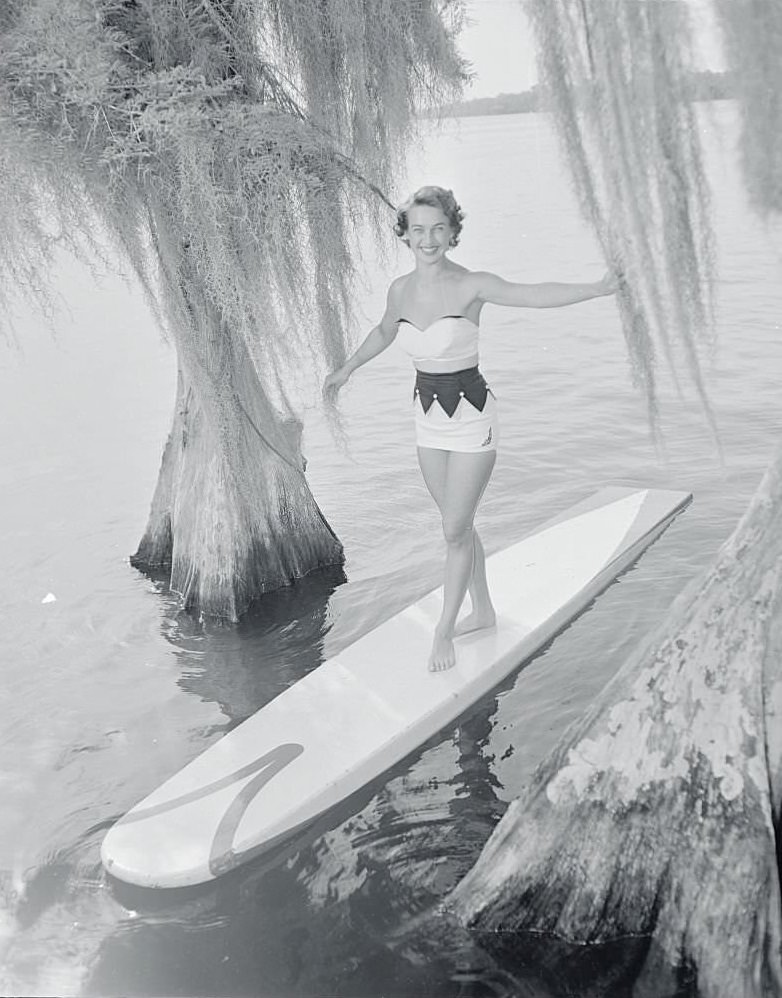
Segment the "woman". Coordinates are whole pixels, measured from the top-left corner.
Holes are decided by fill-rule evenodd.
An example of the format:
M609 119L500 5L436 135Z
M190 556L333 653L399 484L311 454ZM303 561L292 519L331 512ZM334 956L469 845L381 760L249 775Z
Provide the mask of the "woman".
M389 289L385 312L381 320L345 364L326 378L323 394L333 399L354 371L387 348L395 339L412 360L417 371L414 405L418 458L424 480L440 511L447 548L442 615L435 629L429 663L430 671L446 670L455 664L454 636L495 625L495 612L487 586L484 551L473 525L476 510L494 467L499 434L496 401L478 370L479 315L485 303L542 308L566 305L614 293L618 282L608 275L594 284L516 284L487 272L472 272L448 259L448 250L457 245L464 216L451 191L429 185L417 191L399 210L395 230L414 255L415 270L394 280ZM471 612L457 624L457 616L468 589L471 597Z

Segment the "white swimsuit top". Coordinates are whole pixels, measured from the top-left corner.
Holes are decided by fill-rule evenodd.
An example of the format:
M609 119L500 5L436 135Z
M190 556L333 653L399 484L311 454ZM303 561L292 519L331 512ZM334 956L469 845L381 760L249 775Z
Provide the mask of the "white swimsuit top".
M456 361L464 362L465 367L477 364L479 328L472 320L462 315L445 315L437 318L423 330L409 320L402 318L398 320L397 342L403 351L409 355L415 365L425 369L431 365L432 371L441 362L448 362L449 368Z

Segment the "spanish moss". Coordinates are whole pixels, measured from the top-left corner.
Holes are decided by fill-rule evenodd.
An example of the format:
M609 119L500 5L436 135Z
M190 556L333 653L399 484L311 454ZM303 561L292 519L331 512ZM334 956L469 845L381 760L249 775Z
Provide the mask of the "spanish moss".
M782 5L768 0L716 0L715 6L723 34L727 59L738 88L742 124L740 150L747 190L753 207L763 217L782 211L782 72Z
M658 353L662 352L676 387L683 361L716 437L716 430L699 364L698 338L710 335L713 313L714 242L709 219L709 197L693 107L686 99L689 26L681 4L567 0L554 4L541 0L530 0L528 7L536 34L542 81L548 92L556 125L583 214L596 235L606 258L624 279L618 300L634 383L645 392L652 435L659 441Z
M388 223L395 164L420 108L457 94L466 72L453 44L459 4L423 0L268 0L92 0L19 2L3 5L0 65L0 121L5 139L0 170L0 295L14 288L44 302L58 245L91 261L105 244L104 260L119 250L140 281L153 311L176 347L180 373L175 419L148 528L134 561L142 568L172 567L171 584L187 604L234 619L255 595L341 558L341 547L317 510L303 476L297 405L347 353L351 324L352 244L356 223Z

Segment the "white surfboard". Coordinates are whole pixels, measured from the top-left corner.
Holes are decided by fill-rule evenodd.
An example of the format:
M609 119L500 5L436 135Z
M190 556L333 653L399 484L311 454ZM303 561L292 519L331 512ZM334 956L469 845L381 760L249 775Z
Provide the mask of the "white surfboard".
M221 739L126 814L107 834L102 845L102 862L112 875L131 884L153 887L176 887L209 881L266 850L372 780L456 718L550 640L653 541L691 498L688 493L613 487L604 490L549 521L521 541L487 559L487 576L499 619L496 627L456 639L457 665L448 671L433 673L426 669L433 628L440 614L442 589L436 590L382 624L307 675Z

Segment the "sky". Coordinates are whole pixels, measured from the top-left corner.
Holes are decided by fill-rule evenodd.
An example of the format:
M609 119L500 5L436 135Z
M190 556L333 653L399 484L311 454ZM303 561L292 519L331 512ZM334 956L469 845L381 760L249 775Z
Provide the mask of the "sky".
M469 22L460 37L460 49L473 65L477 77L465 93L465 99L494 96L500 93L515 93L527 90L538 81L532 30L522 8L522 0L469 0L467 7ZM714 19L710 0L685 0L690 8L697 41L696 64L699 69L723 70L719 33Z

